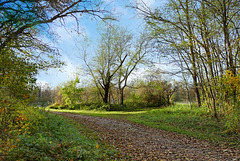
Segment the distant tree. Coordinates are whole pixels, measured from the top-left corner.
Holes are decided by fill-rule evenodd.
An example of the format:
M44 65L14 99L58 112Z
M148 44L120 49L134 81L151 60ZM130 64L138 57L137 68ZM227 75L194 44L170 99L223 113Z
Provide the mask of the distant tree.
M144 56L149 52L150 41L146 35L142 34L138 41L134 42L133 36L126 29L119 27L115 25L111 25L107 26L103 26L100 30L101 38L96 54L93 58L91 62L88 62L86 58L87 54L85 52L84 61L90 73L93 78L96 85L99 90L99 92L103 99L103 102L107 103L109 102L110 92L110 88L117 85L118 91L120 98L120 104L123 104L124 96L124 90L127 85L127 82L130 75L143 60Z
M81 88L77 86L80 81L79 80L77 76L75 79L76 80L72 80L65 83L63 87L60 88L59 94L61 94L66 105L68 105L71 109L77 102L81 102L82 100L82 96L83 88Z
M101 33L101 37L99 45L96 54L90 63L86 61L86 54L85 52L84 60L87 67L91 75L92 76L102 98L104 103L108 103L109 101L109 93L112 83L112 81L114 77L121 67L126 59L128 54L128 52L120 53L124 55L119 56L118 53L118 41L117 36L118 38L121 32L122 34L122 38L127 38L125 37L130 36L122 32L123 30L115 26L106 26L106 28L102 28Z
M172 104L173 102L173 95L176 91L177 89L177 85L176 83L172 83L166 80L162 77L163 75L160 71L159 69L155 70L149 69L151 70L146 71L142 74L140 78L134 79L131 84L132 85L128 85L128 91L130 92L129 96L126 100L127 104L130 106L138 106L147 107L145 106L152 107L167 106Z
M96 84L91 84L86 87L85 88L85 89L82 94L82 97L83 103L92 103L101 102L102 100L101 95L100 97L99 91L95 85Z
M123 105L124 103L124 90L127 86L128 79L129 77L139 64L146 62L144 60L145 56L151 52L152 51L151 46L150 40L146 33L142 33L139 38L138 37L135 43L131 42L130 45L132 46L126 46L128 51L128 54L125 61L124 61L122 66L121 67L118 72L117 81L120 98L120 104ZM121 39L124 39L121 37L122 33L118 41L119 43L118 47L119 52L117 55L119 56L119 60L121 60L121 56L123 55L123 47Z

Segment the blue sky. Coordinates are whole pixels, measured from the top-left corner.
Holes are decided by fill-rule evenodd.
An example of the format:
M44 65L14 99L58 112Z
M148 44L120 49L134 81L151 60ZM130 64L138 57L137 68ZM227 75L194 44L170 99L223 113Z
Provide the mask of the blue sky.
M85 36L96 46L99 36L97 28L101 20L97 18L95 19L88 16L84 16L80 18L80 24L79 22L81 34L77 34L74 30L78 28L74 18L70 18L65 21L66 27L56 25L60 22L56 22L53 26L53 30L58 36L57 43L56 41L54 45L59 49L61 54L61 59L67 64L60 69L51 69L47 71L41 71L37 77L37 83L45 83L47 82L50 86L54 87L62 84L62 83L72 79L75 72L77 72L76 68L80 68L84 65L80 58L76 57L82 52L79 50L80 42L81 44ZM118 16L118 20L116 23L120 26L127 27L128 30L136 34L144 29L143 19L137 15L137 12L133 9L124 7L127 5L138 3L142 1L147 5L152 8L159 6L163 2L160 0L104 0L105 3L108 4L108 10L111 10L114 14ZM51 41L46 38L42 38L47 41ZM84 78L79 78L82 79L84 82Z

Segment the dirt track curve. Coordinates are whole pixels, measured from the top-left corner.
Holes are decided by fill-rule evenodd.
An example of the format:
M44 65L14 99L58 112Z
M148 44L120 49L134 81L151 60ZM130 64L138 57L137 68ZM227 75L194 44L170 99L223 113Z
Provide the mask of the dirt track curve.
M240 161L240 150L232 148L226 147L219 147L211 144L205 141L198 140L174 133L154 128L152 128L127 121L123 120L118 120L106 118L90 116L85 116L77 114L54 112L54 113L62 115L68 117L85 125L90 129L96 131L101 140L107 142L112 145L119 149L125 155L129 156L129 158L123 160L167 160L171 161L173 160L177 161L190 160L199 160L206 161L210 160L215 161L231 161L233 160Z

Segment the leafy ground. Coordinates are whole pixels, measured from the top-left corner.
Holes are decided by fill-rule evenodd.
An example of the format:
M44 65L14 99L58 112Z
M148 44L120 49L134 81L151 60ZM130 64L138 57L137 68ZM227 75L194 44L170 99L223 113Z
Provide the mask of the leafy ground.
M156 159L177 160L186 160L190 159L195 160L236 160L240 159L239 145L239 134L229 134L224 127L223 123L215 121L203 112L199 110L191 110L184 106L175 106L161 109L141 110L132 112L128 111L115 112L79 111L69 111L63 110L60 112L66 112L77 113L79 114L62 113L58 113L68 117L69 117L86 126L95 132L102 141L114 146L122 152L120 158L130 160L152 160ZM101 117L95 117L97 116L103 116Z
M31 110L26 113L26 119L25 120L29 125L27 129L25 128L18 130L18 135L14 135L14 131L9 131L7 140L0 140L0 160L7 160L11 161L20 160L103 160L107 159L116 158L118 154L116 150L110 146L99 142L97 136L94 137L93 132L90 138L84 135L79 133L79 129L83 131L86 128L72 120L64 118L61 116L57 115L41 110L31 108ZM90 131L88 129L88 134Z

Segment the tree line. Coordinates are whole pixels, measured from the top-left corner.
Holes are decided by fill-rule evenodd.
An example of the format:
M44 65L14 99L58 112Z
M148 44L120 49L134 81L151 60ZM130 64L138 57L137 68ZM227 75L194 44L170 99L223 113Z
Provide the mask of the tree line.
M153 10L143 5L131 6L139 11L140 11L145 20L153 38L161 54L170 58L178 64L181 69L183 77L187 77L187 73L191 75L198 107L207 107L207 110L217 119L230 118L232 124L234 124L235 128L239 128L239 117L238 117L240 110L239 94L240 94L239 88L240 84L239 65L240 37L239 33L240 15L240 2L236 0L221 0L217 1L211 0L168 0L164 5Z
M157 107L168 106L177 102L181 102L186 103L189 99L186 93L189 92L191 96L190 101L195 102L193 86L189 87L191 88L187 92L183 82L175 81L170 81L163 77L158 71L150 70L140 77L131 78L128 84L124 90L124 104L122 104L122 98L117 85L111 84L108 97L108 103L104 103L101 95L97 86L92 82L88 83L88 85L80 78L82 77L77 77L74 79L66 82L61 85L54 88L47 84L48 83L39 85L39 89L36 93L35 105L36 104L44 106L48 106L55 109L85 109L108 110L128 110L146 107Z

